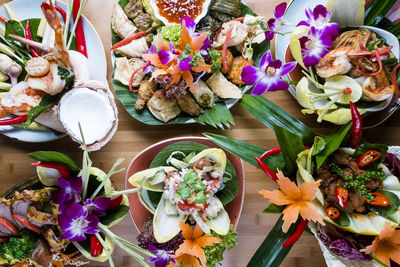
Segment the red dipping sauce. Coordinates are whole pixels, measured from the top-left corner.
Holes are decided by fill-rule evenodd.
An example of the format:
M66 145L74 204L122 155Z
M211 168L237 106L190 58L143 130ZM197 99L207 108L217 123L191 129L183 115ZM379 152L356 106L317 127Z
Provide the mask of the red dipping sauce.
M156 0L155 2L159 10L160 15L169 21L167 22L180 24L182 18L188 17L195 21L196 18L202 13L203 9L203 4L206 0Z

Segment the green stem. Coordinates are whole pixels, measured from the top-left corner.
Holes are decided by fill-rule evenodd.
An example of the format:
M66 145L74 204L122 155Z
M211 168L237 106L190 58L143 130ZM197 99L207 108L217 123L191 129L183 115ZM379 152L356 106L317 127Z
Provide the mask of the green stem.
M372 254L368 254L368 256L369 256L379 264L383 266L384 267L391 267L387 265L377 258ZM365 246L359 243L360 247L363 249L365 249Z
M134 188L132 189L120 191L115 191L111 193L108 197L113 198L115 198L121 195L127 194L136 193L139 191L139 188Z
M106 182L110 179L111 176L124 170L126 170L123 168L116 171L115 172L115 168L119 166L124 160L123 158L119 158L114 164L111 169L102 182L94 192L90 198L92 200L97 196L100 191L104 186Z
M78 22L87 3L88 0L83 0L80 2L80 6L78 12L78 13L74 22L73 28L72 29L72 33L69 39L67 46L68 50L71 46L74 34L75 33Z
M68 35L68 34L70 27L71 16L72 12L73 0L67 0L67 14L65 23L64 28L64 32L63 37L65 45L67 43Z
M321 123L323 119L323 118L329 110L332 105L334 105L334 103L342 97L343 93L342 94L338 94L338 95L332 98L332 100L325 105L317 120L317 122Z
M136 249L141 252L150 257L154 257L155 255L150 252L149 251L144 249L139 246L128 241L118 236L115 237L120 241L133 248Z
M107 255L108 261L109 261L110 267L115 267L109 248L99 233L96 233L95 235L103 247L103 248L105 251Z
M85 141L83 131L80 122L78 122L78 124L81 136L84 149L84 153L82 163L82 172L81 170L82 176L81 174L83 184L82 195L82 199L85 200L86 200L86 198L88 186L90 174L90 169L92 165L92 163L89 157L89 153L87 149L86 143Z

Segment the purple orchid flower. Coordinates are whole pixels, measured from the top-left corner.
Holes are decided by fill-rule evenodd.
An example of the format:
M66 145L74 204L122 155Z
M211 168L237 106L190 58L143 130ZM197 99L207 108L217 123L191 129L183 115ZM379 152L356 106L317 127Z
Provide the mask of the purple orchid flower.
M299 39L302 50L302 54L304 55L303 60L305 66L308 67L316 65L319 63L319 59L325 56L329 52L328 48L332 46L332 41L330 33L328 29L318 29L315 27L311 26L310 30L307 36L304 36Z
M76 202L79 202L81 199L82 179L79 177L72 177L68 180L65 179L61 177L58 179L58 183L60 187L61 188L57 190L52 192L52 198L55 203L60 204L59 209L60 213L61 212L63 211L65 207Z
M156 247L150 244L148 246L148 250L154 253L155 255L155 257L150 257L147 261L147 262L152 263L154 263L155 267L166 267L168 264L170 260L175 264L177 264L176 259L171 257L175 253L171 250L167 250L159 249Z
M271 41L274 37L275 36L275 32L278 31L283 28L287 25L287 21L283 18L283 16L286 10L287 4L288 3L284 2L279 4L275 7L274 14L275 18L273 18L269 19L267 23L268 25L269 30L265 32L265 36L267 41Z
M91 199L87 199L84 206L84 209L86 209L89 215L95 215L99 217L103 216L107 213L104 211L106 211L110 203L111 199L107 197L100 197L92 201Z
M331 15L332 17L332 12L328 12L325 6L323 5L317 5L312 11L310 8L306 8L305 12L306 14L307 20L300 21L297 26L304 25L310 27L314 27L319 30L326 30L328 31L330 35L332 40L336 39L336 38L339 34L339 25L336 23L330 23Z
M99 218L94 215L88 215L88 211L81 205L76 202L65 209L63 213L58 216L58 220L60 227L63 232L58 238L63 239L80 242L86 240L85 234L95 234L99 232L99 230L97 226L99 222Z
M288 83L280 79L283 76L289 73L296 67L297 63L295 62L290 62L282 65L282 62L279 60L272 60L272 56L269 50L262 56L259 68L252 66L247 66L243 68L241 75L242 80L248 85L255 85L252 92L253 95L260 95L267 91L287 90L289 86Z

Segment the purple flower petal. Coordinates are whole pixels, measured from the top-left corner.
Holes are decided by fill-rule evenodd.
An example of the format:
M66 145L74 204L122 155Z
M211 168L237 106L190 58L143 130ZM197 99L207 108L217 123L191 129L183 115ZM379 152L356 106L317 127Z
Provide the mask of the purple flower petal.
M328 14L328 12L325 6L320 4L316 6L312 12L314 20L318 20L321 16L324 19L330 15L332 14Z
M260 70L257 68L253 66L245 66L242 70L241 74L241 78L244 83L248 85L253 85L257 83L263 76L264 78L264 73Z
M88 213L87 212L82 205L81 205L77 203L74 203L67 208L66 208L63 215L65 214L67 216L72 219L79 218L83 216L87 216Z
M95 234L99 232L98 225L99 221L99 217L98 217L94 215L90 215L86 217L85 221L86 226L81 229L86 233L91 234Z
M298 26L302 26L302 25L310 27L309 26L311 25L306 21L301 21L296 25Z
M153 54L157 53L157 48L155 44L153 43L147 51L146 54Z
M71 185L71 188L76 192L80 192L82 188L82 179L79 177L71 177L69 181Z
M279 60L271 60L267 66L267 68L265 70L265 74L268 74L269 68L272 68L277 69L281 68L282 64L283 63Z
M187 29L188 29L190 36L192 36L194 34L196 26L196 24L192 19L188 17L185 17L181 19L181 26L183 26L183 22L184 20Z
M272 55L270 51L268 50L266 53L265 52L261 58L260 63L260 69L265 70L268 66L269 64L272 60Z
M253 95L261 95L265 93L267 91L268 87L268 78L266 77L264 77L260 80L259 80L255 87L253 89L251 93Z
M267 30L266 32L265 30L265 37L267 41L270 41L274 38L275 34L276 33Z
M111 199L107 197L99 197L101 198L97 198L94 202L90 199L88 199L86 200L84 208L88 211L88 214L92 214L100 217L105 215L105 211L106 211L110 203Z
M280 69L277 74L277 76L281 77L287 74L293 70L297 66L297 62L291 62L284 64Z
M160 62L164 65L166 65L171 61L173 60L174 56L170 51L164 50L160 50L158 53L159 59L160 57Z
M186 58L188 59L182 60L184 61L179 60L178 65L179 69L181 69L183 71L189 71L193 68L192 67L189 63L193 60L192 59L191 57Z
M159 250L160 249L151 244L148 245L148 250L152 252L155 252Z
M286 10L287 4L286 2L283 2L279 4L275 7L274 14L276 18L280 18L283 17L284 14Z
M274 91L283 90L287 90L289 86L289 84L288 83L281 80L277 78L271 80L270 85L268 89L268 91L272 92Z

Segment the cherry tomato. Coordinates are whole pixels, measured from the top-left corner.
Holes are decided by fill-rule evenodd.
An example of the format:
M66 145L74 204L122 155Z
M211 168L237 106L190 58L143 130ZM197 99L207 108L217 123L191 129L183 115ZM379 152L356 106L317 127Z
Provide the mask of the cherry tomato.
M381 157L381 153L379 151L373 150L369 150L358 158L356 164L361 168L362 168L377 160Z
M90 242L91 256L94 257L99 257L102 252L103 248L100 242L95 235L90 235Z
M340 213L338 209L334 207L327 207L325 211L327 216L332 219L337 219L340 215Z
M338 188L338 185L335 189L335 195L338 202L341 207L345 208L347 204L348 196L348 190L345 188L339 186ZM340 178L338 181L339 184L342 184L343 182Z
M120 204L123 198L123 195L121 195L111 200L109 205L107 209L108 210L112 210L118 207Z
M369 202L369 204L377 206L387 206L391 203L389 199L384 195L381 193L375 192L371 194L375 196L375 197L373 201Z

